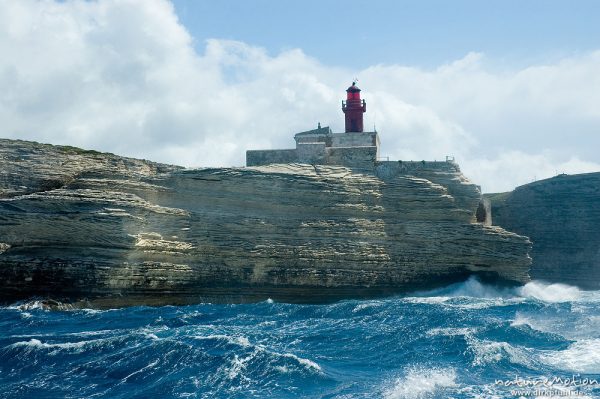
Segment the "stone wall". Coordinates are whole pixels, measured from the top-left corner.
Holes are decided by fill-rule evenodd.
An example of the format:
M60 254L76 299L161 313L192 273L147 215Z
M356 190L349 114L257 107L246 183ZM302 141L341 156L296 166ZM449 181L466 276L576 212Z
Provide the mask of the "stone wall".
M331 135L331 147L350 147L373 146L379 146L378 136L376 132L350 132L348 133L335 133Z
M438 171L445 172L461 172L458 164L452 161L377 161L377 170L379 175L383 176L386 174L398 175L399 174L411 174L421 171L430 171L434 172Z
M247 166L260 166L272 164L297 163L301 163L317 165L337 165L364 170L372 171L375 165L377 154L377 147L326 147L324 143L299 143L296 150L257 150L247 151L246 156L246 162Z
M246 166L255 166L286 163L298 163L347 166L353 168L373 170L378 157L379 139L376 132L331 133L330 128L326 127L295 134L296 149L280 150L250 150L246 152Z
M326 164L331 165L341 165L355 169L373 171L374 169L377 156L377 147L373 146L365 147L331 147L327 148L327 155Z
M308 143L298 143L296 151L297 151L297 158L296 162L310 164L328 164L328 161L326 151L326 147L324 142L312 142Z
M297 134L294 138L297 145L303 143L324 143L328 146L331 146L331 134L312 133L310 134Z

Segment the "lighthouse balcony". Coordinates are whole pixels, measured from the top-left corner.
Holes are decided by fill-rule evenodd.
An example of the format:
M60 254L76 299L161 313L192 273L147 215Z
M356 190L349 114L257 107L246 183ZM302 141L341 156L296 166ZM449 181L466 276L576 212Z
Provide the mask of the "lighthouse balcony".
M342 100L342 111L345 112L349 109L363 109L363 111L366 111L366 102L363 98L363 100L357 99L353 99L349 100Z

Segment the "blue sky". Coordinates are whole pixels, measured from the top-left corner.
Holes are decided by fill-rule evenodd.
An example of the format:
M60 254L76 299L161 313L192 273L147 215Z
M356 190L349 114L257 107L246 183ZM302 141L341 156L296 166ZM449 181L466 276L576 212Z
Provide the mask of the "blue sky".
M318 121L341 132L344 119L339 105L351 80L357 76L368 106L364 126L376 125L381 141L381 155L394 160L439 160L454 155L465 175L488 192L511 190L518 185L564 173L600 171L600 16L600 1L298 1L68 0L0 1L0 137L70 145L191 167L214 166L244 166L246 149L291 148L294 133L316 127Z
M272 55L291 48L300 48L307 54L329 65L362 68L375 64L399 64L432 68L446 62L461 58L469 52L482 52L502 66L509 68L535 63L552 61L572 54L597 49L600 33L600 2L591 0L559 1L555 0L451 1L436 0L412 1L377 0L373 1L335 0L276 1L272 0L234 1L230 0L206 1L173 0L177 15L194 38L197 50L202 53L205 39L214 38L237 40L266 48Z

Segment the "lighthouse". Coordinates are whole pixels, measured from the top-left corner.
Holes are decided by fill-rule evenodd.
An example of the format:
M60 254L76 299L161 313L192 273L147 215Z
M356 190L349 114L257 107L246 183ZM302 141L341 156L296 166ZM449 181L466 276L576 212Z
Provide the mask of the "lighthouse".
M342 103L342 110L345 116L345 132L334 133L328 126L321 126L321 123L315 123L316 128L294 134L294 138L297 148L264 150L247 150L246 155L246 166L257 166L275 164L286 164L295 163L317 165L339 165L351 168L355 170L374 171L378 163L380 141L376 131L364 131L363 115L366 111L366 102L360 98L360 90L354 81L351 86L347 88L347 98ZM398 163L393 163L394 167L398 167Z
M352 85L346 90L347 94L347 98L346 101L342 101L342 110L345 115L345 132L363 132L363 113L366 112L366 102L360 98L360 89L356 86L356 82L352 82Z

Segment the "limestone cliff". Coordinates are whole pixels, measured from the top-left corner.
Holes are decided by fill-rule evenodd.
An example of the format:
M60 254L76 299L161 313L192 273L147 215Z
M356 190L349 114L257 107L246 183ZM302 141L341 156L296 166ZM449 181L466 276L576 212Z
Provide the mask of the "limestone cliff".
M530 237L533 244L532 255L533 261L530 274L532 278L575 285L589 289L600 289L600 172L575 175L561 175L519 187L510 193L488 195L492 204L492 218L494 224Z
M528 238L497 228L472 222L480 197L479 188L464 178L455 163L411 163L389 162L379 164L375 173L360 173L344 167L290 164L246 168L188 169L76 149L0 139L0 295L2 300L39 296L93 299L96 305L187 303L206 300L238 302L270 298L287 301L316 302L343 298L388 294L442 285L462 279L473 273L515 282L525 282L530 261Z

